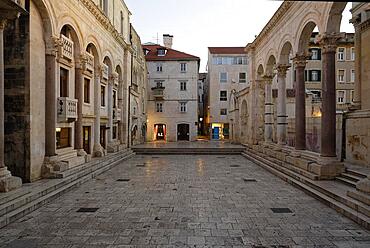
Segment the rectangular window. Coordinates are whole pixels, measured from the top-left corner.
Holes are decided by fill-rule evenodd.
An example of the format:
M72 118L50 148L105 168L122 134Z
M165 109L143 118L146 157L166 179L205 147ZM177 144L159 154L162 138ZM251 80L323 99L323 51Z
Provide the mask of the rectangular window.
M156 112L161 113L163 112L163 103L156 103Z
M56 128L56 141L57 149L59 149L66 148L71 146L71 128Z
M101 86L101 106L103 106L104 108L105 104L105 86Z
M355 70L352 69L351 72L351 82L355 82Z
M239 73L239 83L246 83L246 73Z
M115 124L113 127L112 137L113 139L117 139L117 135L118 137L117 132L118 134L117 130L117 126Z
M345 91L341 90L337 91L337 103L340 104L344 104L345 102Z
M343 70L338 70L338 82L342 83L345 82L345 71Z
M180 91L186 91L187 89L186 85L187 87L187 82L183 81L184 82L180 82Z
M354 101L354 90L351 90L350 93L351 103L355 102Z
M308 73L308 81L313 82L320 82L321 80L321 71L319 70L309 70Z
M220 109L220 115L227 115L227 109Z
M227 101L227 91L220 91L220 101Z
M337 55L338 57L338 61L344 61L345 59L345 48L341 47L340 48L339 46Z
M222 57L217 57L217 64L220 65L222 64Z
M90 103L90 79L84 78L84 103Z
M182 63L181 62L180 67L181 72L186 72L187 70L187 64L186 63Z
M63 69L65 68L60 68L60 97L68 97L69 74L69 70Z
M308 50L312 53L311 54L310 60L321 60L321 49L317 48L313 48Z
M355 59L355 49L353 46L351 49L351 60L354 61Z
M180 105L180 112L184 113L184 112L188 111L186 109L186 104L188 103L184 102L181 102Z
M162 72L163 70L162 64L157 64L157 72Z
M220 75L220 82L223 83L227 82L227 73L225 72L221 72Z
M166 54L166 50L164 49L158 49L157 52L158 52L158 56L165 56Z
M113 108L117 108L117 91L115 90L113 90Z

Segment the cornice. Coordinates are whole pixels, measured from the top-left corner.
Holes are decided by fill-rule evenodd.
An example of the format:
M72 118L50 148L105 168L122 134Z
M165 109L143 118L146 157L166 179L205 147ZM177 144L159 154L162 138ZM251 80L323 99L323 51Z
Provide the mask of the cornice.
M129 44L127 44L123 37L121 35L116 29L110 21L109 19L104 13L93 1L94 0L81 0L81 2L90 12L97 20L111 35L125 50L127 48Z
M282 18L286 13L292 6L295 3L291 1L284 1L279 8L275 13L273 16L265 26L263 29L253 42L253 47L254 47L258 46L271 31L272 29L276 28L276 25L280 22ZM248 50L248 45L247 48Z

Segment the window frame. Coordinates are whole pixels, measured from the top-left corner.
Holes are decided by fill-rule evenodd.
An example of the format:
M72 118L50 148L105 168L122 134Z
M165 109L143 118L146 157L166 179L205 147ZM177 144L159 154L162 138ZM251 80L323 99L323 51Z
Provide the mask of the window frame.
M338 74L337 78L337 82L340 83L345 83L346 81L346 71L343 69L338 69L337 73L338 72L337 76ZM343 79L341 82L340 77L341 76L339 72L342 71L343 71Z
M227 90L220 90L220 101L227 101ZM224 97L223 95L224 91L226 93Z
M186 113L187 111L187 102L179 102L179 109L181 113Z
M180 91L187 91L187 81L180 81Z
M221 108L220 111L220 116L227 116L227 108ZM223 109L225 111L223 114Z
M159 72L163 72L163 64L161 63L157 63L156 66L156 71Z
M227 83L228 81L228 73L226 72L220 72L219 77L219 82L222 83ZM225 74L226 75L226 79L224 80L223 80L221 75L222 75Z
M345 61L346 59L346 48L344 47L338 47L337 52L337 61ZM343 49L343 52L340 52L340 49Z
M356 69L351 69L351 83L354 83L356 79L355 70Z
M85 104L90 104L90 89L91 79L84 77L84 86L83 84L84 90L84 99L83 99ZM87 84L87 88L86 86Z
M336 99L337 97L336 101L337 99L337 104L345 104L346 102L346 91L344 90L337 90ZM339 98L339 92L343 92L343 97ZM339 99L343 99L342 103L340 100L339 102Z
M102 107L106 107L105 99L106 97L106 86L102 84L101 83L100 98L101 101L100 106Z
M163 102L156 102L156 112L159 113L163 113L164 111L162 110L164 110L163 106Z
M187 72L187 63L180 63L180 72L184 73Z
M245 72L239 72L239 79L239 83L246 83L247 81L247 73ZM244 78L243 80L240 76L242 74L244 74Z

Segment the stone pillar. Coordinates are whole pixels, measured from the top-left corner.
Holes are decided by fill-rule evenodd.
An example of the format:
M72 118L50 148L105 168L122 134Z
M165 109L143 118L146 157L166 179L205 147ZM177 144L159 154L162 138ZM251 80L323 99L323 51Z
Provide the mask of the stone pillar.
M100 115L101 107L101 94L100 96L101 90L101 85L100 78L102 74L100 66L99 68L95 68L94 73L94 111L95 115L94 126L94 136L93 155L96 157L100 157L104 156L104 150L100 143L100 119L101 113Z
M342 36L338 34L328 34L324 33L326 34L320 35L318 40L322 48L322 70L323 74L322 87L322 108L321 131L321 157L336 157L336 72L335 67L337 42Z
M267 75L263 76L263 77L265 85L265 122L264 141L267 142L272 142L273 128L273 112L272 93L272 82L273 76Z
M294 59L294 62L296 70L295 96L295 150L306 150L306 122L305 109L306 111L305 102L305 80L304 75L306 63L307 55L298 55L298 53Z
M4 111L5 113L4 106L4 41L3 39L4 35L4 31L6 24L6 19L0 19L0 192L7 192L14 189L18 188L23 184L20 178L12 176L10 172L5 165L4 154Z
M77 151L78 156L83 156L87 155L83 148L83 113L82 109L83 109L84 96L83 87L84 80L83 79L83 69L81 65L79 68L76 68L75 73L75 96L78 101L77 110L78 117L75 123L75 148Z
M282 64L280 64L276 67L277 71L278 83L277 116L277 140L279 145L284 145L286 144L287 134L287 125L286 100L286 79L287 71L290 67L290 65Z

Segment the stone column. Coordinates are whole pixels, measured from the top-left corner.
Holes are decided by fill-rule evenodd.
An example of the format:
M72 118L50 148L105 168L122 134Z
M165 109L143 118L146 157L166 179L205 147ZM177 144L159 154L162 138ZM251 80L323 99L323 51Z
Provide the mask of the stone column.
M354 109L361 109L361 32L359 27L360 23L361 20L351 20L354 26L355 30L354 42L355 44L355 81L354 88L353 105Z
M326 34L320 35L318 40L322 48L322 70L323 74L322 87L322 108L321 131L321 157L336 157L336 72L335 67L337 42L342 36L338 34L328 34L324 33Z
M83 77L83 72L84 70L82 64L81 64L76 68L75 73L75 96L78 101L77 110L78 117L75 123L75 150L76 148L78 156L83 156L87 155L83 148L83 122L82 124L83 118L83 110L82 112L83 106L84 97L83 86L84 82Z
M3 39L4 35L4 31L6 24L6 19L0 19L0 192L7 192L13 189L19 188L23 184L20 178L12 176L10 172L5 165L4 154L4 136L5 138L4 131L4 92L4 41Z
M118 108L122 109L121 110L121 119L119 123L119 136L120 144L125 144L126 142L125 136L124 133L125 128L124 121L124 117L125 106L124 101L125 97L124 93L126 92L124 89L124 82L125 81L121 80L119 82L120 92L119 90L118 103Z
M45 122L45 157L51 157L56 156L56 135L57 113L57 80L56 75L57 67L57 63L56 59L58 48L61 44L59 38L55 37L52 37L48 48L46 54L46 84L45 88L46 92L45 100L46 104L45 109L46 113Z
M287 125L286 100L286 79L287 71L290 67L290 65L284 64L280 64L276 67L277 71L278 83L277 115L277 136L278 144L281 145L285 145L286 143L287 131Z
M265 85L265 124L264 141L267 142L272 142L273 126L273 112L272 93L272 82L273 76L267 75L263 76L263 77Z
M93 153L95 157L100 157L104 156L104 150L100 143L100 119L101 113L100 115L101 107L101 100L100 96L101 88L101 84L100 80L102 73L100 66L99 68L95 68L94 73L94 78L95 82L94 83L94 111L95 115L94 126L94 140Z
M108 123L109 127L108 132L108 143L111 143L112 141L112 137L113 131L112 133L113 123L113 84L114 82L112 78L110 78L108 82Z
M306 63L307 55L298 55L298 53L294 59L294 62L296 70L295 96L295 150L306 150L306 119L305 112L306 108L305 99L305 80L304 75Z

